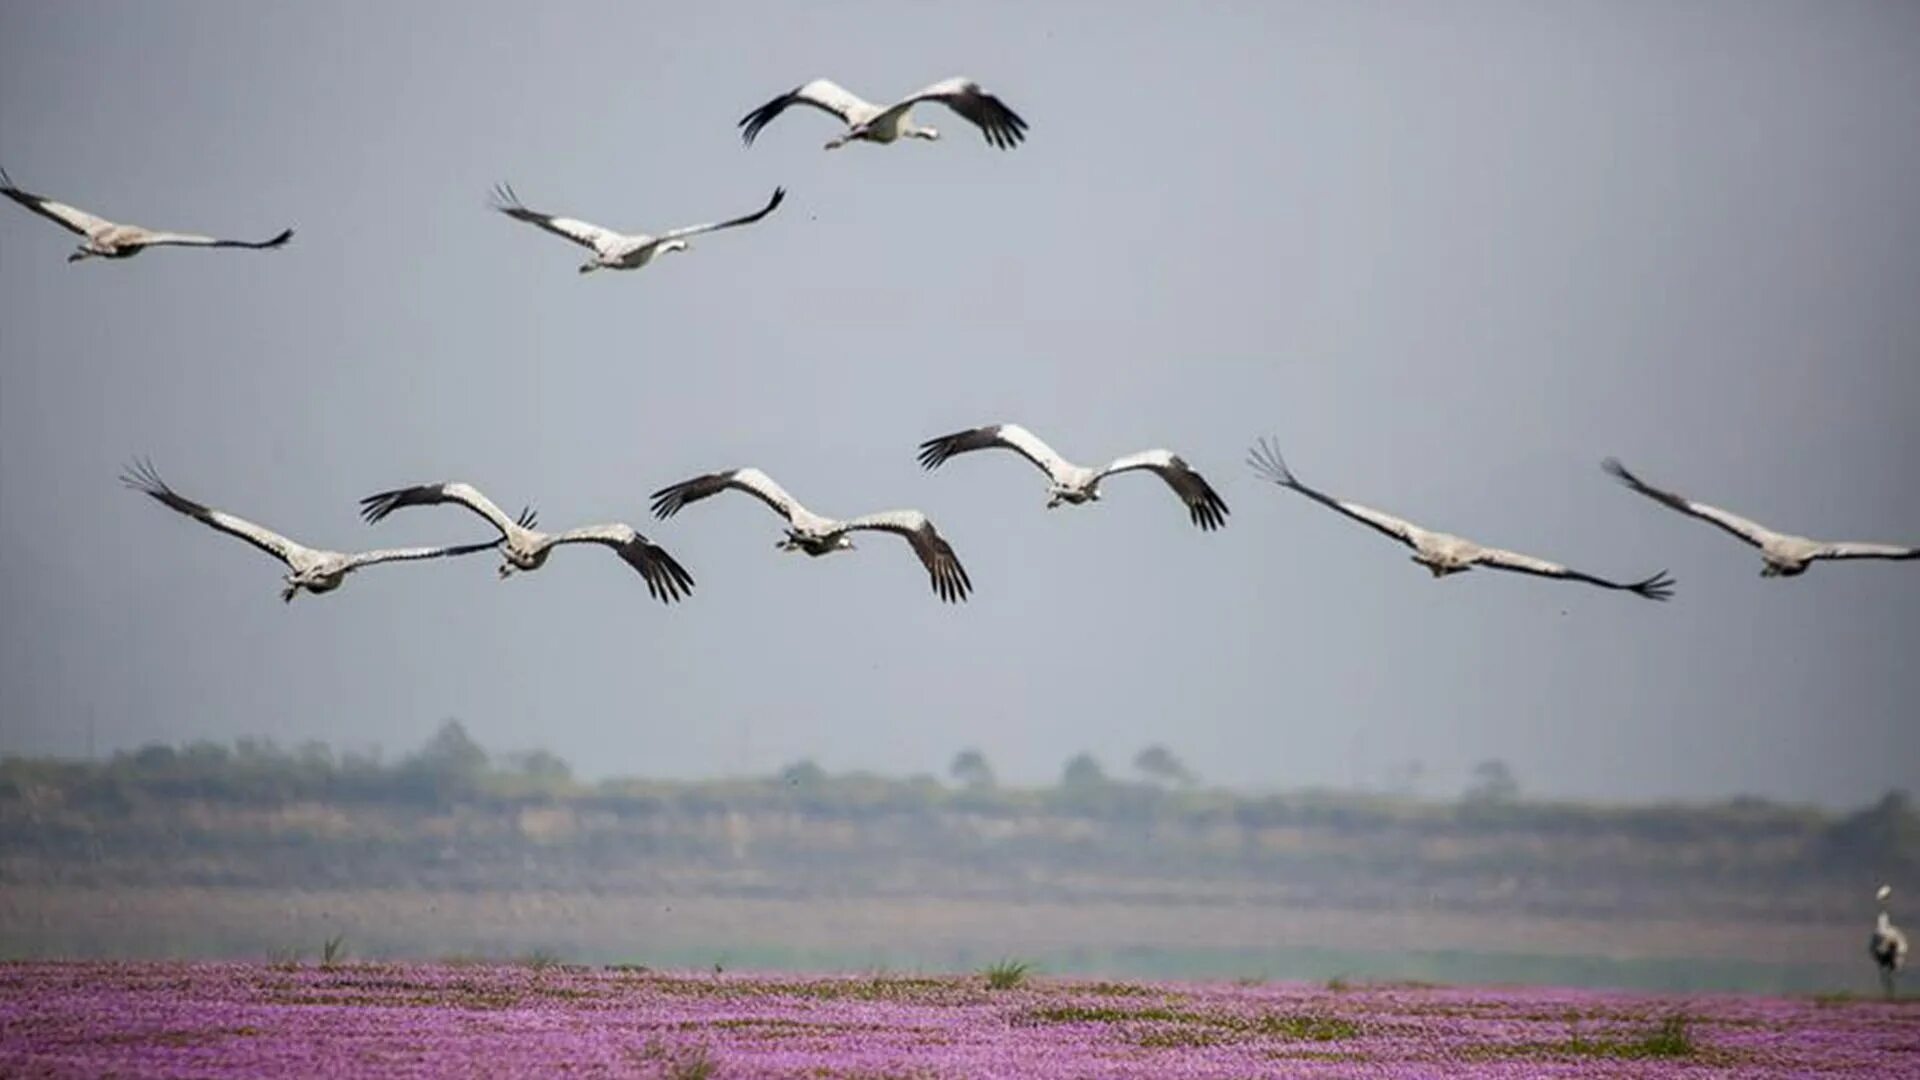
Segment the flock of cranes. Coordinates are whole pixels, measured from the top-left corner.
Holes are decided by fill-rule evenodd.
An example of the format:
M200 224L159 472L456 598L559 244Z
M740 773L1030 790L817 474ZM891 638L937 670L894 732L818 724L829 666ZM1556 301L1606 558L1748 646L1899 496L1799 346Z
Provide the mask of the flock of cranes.
M623 522L587 525L552 534L537 530L537 515L529 505L512 518L476 487L460 481L420 484L375 493L361 500L361 516L374 525L398 508L452 503L465 507L492 526L497 536L488 541L439 547L376 550L353 554L304 547L262 526L180 496L144 460L131 467L122 481L173 509L272 554L288 566L282 598L333 591L353 569L385 562L458 556L498 548L503 556L499 576L538 569L558 545L587 543L609 547L638 572L655 598L669 604L692 593L694 578L662 547ZM951 546L924 512L899 508L841 520L814 513L759 468L745 467L699 475L653 492L650 498L655 518L670 519L689 504L729 490L752 495L787 523L778 548L818 556L855 548L850 533L868 531L900 535L926 569L935 595L947 603L966 600L972 581ZM959 454L996 448L1016 451L1048 476L1048 508L1099 501L1102 480L1126 471L1152 471L1181 500L1193 524L1205 532L1223 528L1230 509L1212 485L1177 453L1156 448L1122 456L1097 469L1070 463L1029 430L1017 424L996 424L929 439L919 446L919 463L932 471ZM1270 440L1263 438L1250 450L1248 463L1257 476L1359 522L1411 548L1413 560L1437 578L1481 567L1588 584L1653 600L1668 600L1675 584L1665 570L1631 582L1597 576L1548 560L1431 530L1391 514L1330 495L1300 482ZM1691 515L1713 522L1762 550L1765 577L1799 575L1816 559L1904 559L1920 558L1920 548L1877 543L1816 541L1774 532L1726 511L1646 485L1614 459L1603 466L1635 490Z
M334 591L354 570L383 563L435 559L499 550L501 578L538 569L562 545L589 544L609 548L639 574L653 598L670 604L692 593L694 576L664 548L624 522L584 525L553 534L541 531L530 505L511 518L480 489L461 481L419 484L376 493L361 500L361 514L370 525L405 507L455 504L484 519L494 535L462 544L346 552L307 547L245 519L187 498L169 486L148 461L131 465L122 481L173 510L255 546L286 565L282 598ZM942 602L964 601L974 587L954 548L925 513L901 508L839 520L814 513L759 468L743 467L699 475L653 492L651 510L658 520L672 518L688 505L729 490L751 495L786 523L778 548L816 557L854 548L853 532L890 533L903 539L927 571L933 592ZM746 146L791 106L804 105L835 115L846 129L824 145L829 151L856 141L888 145L903 139L937 140L939 131L913 121L916 104L942 104L978 128L988 145L1007 151L1024 141L1028 125L1015 111L967 77L944 79L882 107L824 79L814 79L751 110L737 123ZM1210 532L1224 527L1230 510L1213 485L1178 454L1162 448L1126 454L1096 468L1071 463L1024 426L1005 422L931 438L919 446L919 464L931 471L959 455L987 449L1011 450L1045 473L1049 508L1100 501L1103 481L1124 472L1151 471L1179 498L1196 528ZM1636 580L1617 580L1580 571L1555 562L1427 529L1399 517L1330 495L1299 481L1272 442L1262 438L1248 453L1254 474L1403 543L1436 579L1478 567L1583 583L1658 601L1671 597L1675 582L1664 570ZM640 269L664 253L686 251L693 236L755 224L779 209L787 193L778 187L762 208L735 218L652 233L623 234L589 222L529 209L504 182L494 190L493 209L581 246L593 253L578 272ZM1797 577L1816 560L1920 558L1920 547L1880 543L1819 541L1771 530L1735 514L1648 484L1611 457L1602 467L1629 488L1684 514L1708 521L1761 551L1764 577ZM83 238L67 261L128 258L154 246L275 249L289 243L291 228L259 242L157 230L115 222L20 188L0 169L0 194ZM1890 994L1907 954L1906 937L1891 922L1886 906L1891 889L1883 885L1870 950Z
M483 518L497 534L490 542L348 554L305 547L260 526L180 496L144 461L130 468L124 481L175 510L251 543L287 564L283 597L332 591L355 569L384 562L449 557L495 548L503 554L500 575L537 569L562 544L595 544L611 549L640 574L652 596L669 604L692 593L693 576L663 548L626 523L588 525L552 534L539 531L531 507L511 518L473 485L456 481L411 486L373 494L362 501L363 517L375 524L400 507L454 502ZM652 510L663 521L690 503L730 489L754 496L786 521L781 549L818 556L854 548L855 531L891 533L903 538L927 571L935 596L950 603L967 599L973 584L954 549L925 513L909 508L844 519L827 518L807 509L762 470L750 467L705 474L654 492ZM887 105L874 105L827 79L812 80L748 112L737 124L747 146L791 106L808 105L839 118L846 130L825 144L829 151L857 141L886 145L905 139L935 140L939 132L912 119L915 105L938 102L977 127L988 145L1005 150L1021 144L1029 126L1020 115L968 77L936 82ZM1070 462L1026 428L1006 422L929 439L919 446L919 463L932 471L960 454L989 449L1011 450L1047 475L1049 508L1099 501L1103 480L1133 470L1152 472L1180 499L1194 525L1206 532L1224 528L1230 510L1218 491L1180 455L1162 448L1126 454L1096 468ZM1402 543L1437 578L1480 567L1587 584L1659 601L1670 598L1675 583L1665 571L1629 581L1599 576L1558 563L1422 527L1399 517L1329 495L1298 480L1273 444L1262 438L1247 459L1256 476L1299 494ZM529 209L504 182L494 189L492 209L582 246L592 253L579 272L640 269L665 253L687 251L691 237L759 223L782 205L787 192L778 186L760 209L729 219L651 233L624 234L590 222ZM1799 576L1814 560L1920 558L1920 547L1866 542L1824 542L1772 531L1738 515L1648 484L1611 457L1602 466L1634 491L1726 530L1761 551L1765 576ZM84 237L69 262L95 257L123 259L157 246L277 248L289 242L291 227L264 241L231 240L116 223L18 187L0 170L0 194Z

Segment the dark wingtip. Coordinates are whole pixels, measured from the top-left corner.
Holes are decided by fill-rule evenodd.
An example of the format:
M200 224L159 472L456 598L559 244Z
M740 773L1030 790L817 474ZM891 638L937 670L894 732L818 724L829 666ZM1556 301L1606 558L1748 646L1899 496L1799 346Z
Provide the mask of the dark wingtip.
M651 573L643 575L653 596L664 604L671 604L690 595L694 587L694 578L673 556L660 546L649 542L648 546L654 563Z
M664 520L678 512L684 504L682 496L683 484L676 484L659 490L650 495L652 513L658 519Z
M153 466L149 458L141 457L133 460L124 467L120 479L124 486L149 494L154 494L168 489Z
M1674 593L1676 584L1665 569L1633 586L1632 591L1648 599L1659 601L1667 601Z
M525 209L524 205L509 182L501 181L494 186L491 208L504 214L508 214L517 209Z
M741 129L743 146L749 147L753 144L758 133L765 125L769 118L763 115L770 106L761 106L744 115L736 126Z
M402 487L379 492L359 499L360 514L368 524L378 523L402 506L407 505L406 497L415 487Z
M1262 436L1250 450L1246 463L1264 479L1281 486L1295 486L1297 481L1279 450L1277 440Z
M956 558L948 558L947 563L932 574L934 590L942 602L953 603L965 602L972 589L971 581L964 568Z
M950 447L952 436L943 436L922 442L918 447L917 458L923 469L934 470L951 457Z
M1230 510L1218 494L1208 487L1201 500L1192 507L1193 522L1204 531L1213 531L1224 528Z

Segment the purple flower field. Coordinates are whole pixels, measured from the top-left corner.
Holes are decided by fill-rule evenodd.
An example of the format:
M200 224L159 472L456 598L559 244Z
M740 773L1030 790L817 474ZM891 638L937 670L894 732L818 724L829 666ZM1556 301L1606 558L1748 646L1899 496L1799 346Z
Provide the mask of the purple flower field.
M0 1075L56 1077L459 1076L825 1077L1138 1078L1314 1076L1608 1076L1920 1075L1920 1008L1910 1001L1778 999L1725 996L1661 997L1560 990L1131 983L1041 979L998 991L976 977L710 975L558 966L29 963L0 965Z

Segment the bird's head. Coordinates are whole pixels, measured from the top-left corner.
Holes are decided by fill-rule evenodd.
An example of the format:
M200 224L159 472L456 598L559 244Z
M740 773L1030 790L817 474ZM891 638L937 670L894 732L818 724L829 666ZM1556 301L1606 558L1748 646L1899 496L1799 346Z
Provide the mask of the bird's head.
M1889 899L1892 891L1890 885L1884 884L1876 891L1876 901L1883 904Z
M281 592L281 598L284 603L291 603L300 590L300 583L293 575L289 574L283 578L285 586Z
M834 550L856 550L856 545L848 535L842 534L837 537L834 546Z
M503 580L511 576L514 572L514 567L511 562L503 561L497 568L498 577Z
M937 141L940 137L939 131L932 127L914 127L907 132L910 136L929 141Z
M691 246L690 243L684 240L673 240L664 244L661 249L662 253L671 252L684 252L690 250Z
M91 253L84 248L79 248L68 256L66 261L73 263L83 260L89 257Z

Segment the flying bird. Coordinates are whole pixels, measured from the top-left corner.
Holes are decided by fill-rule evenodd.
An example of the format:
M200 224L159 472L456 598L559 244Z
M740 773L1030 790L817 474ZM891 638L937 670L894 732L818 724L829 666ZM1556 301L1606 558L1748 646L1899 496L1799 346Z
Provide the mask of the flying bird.
M399 488L360 499L362 517L369 523L377 523L397 508L454 502L487 519L499 532L503 560L498 572L503 579L515 572L540 569L556 546L592 542L609 548L641 574L652 596L664 603L672 603L692 591L693 577L664 549L623 523L588 525L552 535L537 530L537 516L531 508L523 509L517 518L509 519L495 503L471 485L459 481Z
M246 541L285 563L291 571L284 576L283 601L290 602L302 590L318 595L338 588L348 574L362 567L386 562L429 559L469 554L495 547L500 541L451 546L375 550L353 554L305 547L250 521L208 507L178 494L163 481L149 461L135 462L121 478L124 485L149 495L174 510L194 518L213 528Z
M1065 504L1079 505L1101 499L1100 482L1108 476L1127 471L1146 470L1155 473L1184 502L1195 526L1208 531L1222 527L1229 511L1225 503L1204 478L1177 455L1161 448L1125 455L1096 470L1068 462L1043 441L1019 424L999 424L954 433L923 442L919 448L919 462L928 470L935 469L955 455L984 449L1001 448L1015 451L1041 469L1050 478L1048 508Z
M747 493L762 501L787 521L786 538L775 546L781 550L800 551L815 557L856 547L848 534L857 531L877 531L897 534L906 540L929 573L933 591L945 602L964 601L973 586L951 547L925 515L917 510L894 510L841 521L811 513L765 473L750 467L699 476L654 492L652 510L659 519L671 517L688 504L730 489Z
M214 247L260 249L281 247L293 236L293 229L289 228L265 241L230 240L195 234L150 230L139 226L114 223L71 206L17 188L4 170L0 168L0 193L32 211L83 237L83 241L68 258L69 264L91 257L118 259L128 258L150 247L165 246Z
M1761 572L1762 577L1793 577L1804 573L1815 559L1873 559L1906 560L1920 558L1920 548L1883 543L1822 541L1775 532L1754 522L1717 507L1693 501L1675 493L1646 484L1616 459L1609 457L1603 463L1603 468L1633 490L1678 511L1709 522L1760 549L1765 564Z
M1665 571L1637 582L1623 583L1589 575L1549 561L1502 549L1487 547L1453 535L1428 530L1380 511L1331 497L1299 482L1274 447L1263 438L1250 454L1249 464L1263 479L1298 492L1413 548L1413 561L1427 567L1436 578L1480 566L1591 584L1609 589L1629 591L1652 600L1667 600L1673 592L1673 583Z
M1908 950L1906 934L1892 924L1887 906L1892 889L1884 884L1877 890L1876 897L1879 908L1875 928L1869 942L1869 951L1878 966L1883 989L1889 998L1895 995L1897 975L1904 966Z
M761 130L790 106L803 103L833 114L847 125L848 131L824 144L828 151L856 140L889 145L902 137L935 140L941 137L936 129L915 124L909 114L914 105L925 101L941 102L979 128L989 145L1009 150L1025 139L1026 121L968 77L954 77L935 83L885 107L864 100L827 79L815 79L770 101L746 115L738 122L745 144L751 145Z
M625 235L587 222L538 212L525 207L509 185L503 183L495 187L493 208L506 215L572 241L593 251L595 257L578 268L582 274L602 269L631 270L645 266L661 253L689 250L688 237L758 222L780 205L784 198L784 188L776 188L768 203L758 211L725 221L690 226L669 231L657 236L645 234Z

